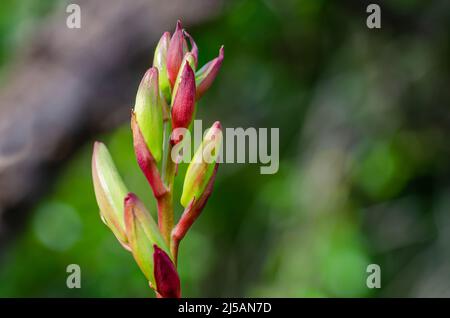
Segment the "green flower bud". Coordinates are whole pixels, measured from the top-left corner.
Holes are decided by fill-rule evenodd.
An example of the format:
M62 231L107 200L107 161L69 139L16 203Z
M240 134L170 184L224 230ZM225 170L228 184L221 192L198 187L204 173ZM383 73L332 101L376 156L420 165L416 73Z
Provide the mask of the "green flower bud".
M168 75L167 66L167 53L170 41L170 32L165 32L161 38L155 50L153 62L153 66L157 68L159 73L159 85L160 91L164 97L166 102L169 103L171 98L171 87Z
M146 144L154 159L158 162L161 160L163 143L163 121L162 106L159 93L158 80L158 70L153 67L147 71L142 80L138 89L134 110L137 122Z
M96 199L99 207L102 219L105 223L112 231L122 245L127 249L127 237L125 228L123 200L127 194L128 191L119 175L108 150L104 144L100 142L95 142L94 147L92 161L92 175Z
M183 191L181 199L181 203L183 207L187 207L191 201L195 198L197 201L201 199L209 182L216 172L217 161L220 151L222 140L222 132L220 123L216 121L205 136L202 143L197 150L191 162L188 167L185 178L183 187Z
M156 288L154 273L153 251L152 247L156 245L158 246L170 255L170 253L163 238L160 233L156 224L152 217L143 204L136 195L132 193L128 193L123 203L125 207L125 225L128 237L129 246L134 257L138 265L153 288Z

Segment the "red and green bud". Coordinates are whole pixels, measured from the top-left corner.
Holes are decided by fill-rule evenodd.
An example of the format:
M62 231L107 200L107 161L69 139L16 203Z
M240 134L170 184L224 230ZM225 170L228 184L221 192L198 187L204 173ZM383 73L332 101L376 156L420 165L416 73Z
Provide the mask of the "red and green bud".
M172 117L172 129L181 128L188 128L193 116L195 108L195 77L194 72L190 64L190 58L191 54L187 53L186 61L183 66L178 75L173 92L172 105L171 111Z
M185 178L183 187L183 191L181 199L181 204L186 208L194 198L197 201L201 199L211 179L214 177L217 170L218 160L222 143L222 131L220 123L218 121L214 123L205 136L202 143L197 150L191 162L188 167Z
M206 64L199 70L197 71L195 76L196 86L196 100L200 99L204 93L208 90L214 81L218 73L224 58L224 47L222 46L219 51L219 56L214 59Z
M94 147L92 161L92 171L93 181L96 199L99 207L102 219L105 223L112 231L122 245L127 248L127 238L124 220L124 215L123 200L127 194L128 191L119 174L108 150L104 144L100 142L95 142Z
M153 245L154 249L153 257L154 265L154 275L156 283L156 290L162 298L181 298L181 293L180 280L175 266L170 258L165 251L161 249L156 245Z
M169 251L158 229L158 227L152 217L143 204L136 195L132 193L128 193L124 200L125 212L124 217L129 246L134 257L138 265L153 288L155 288L154 265L152 251L152 246L155 244L167 251Z
M159 73L159 87L162 94L166 101L170 101L171 91L171 87L168 75L167 64L167 54L169 46L170 40L170 32L165 32L161 38L155 50L153 62L153 66L157 68Z
M146 177L153 191L154 196L158 198L165 194L167 190L161 179L158 168L157 164L152 154L147 146L144 138L140 128L136 119L136 115L132 112L131 119L131 125L133 137L133 143L134 149L138 164L142 171Z
M180 20L179 22L178 20L175 31L170 41L167 53L167 68L168 76L171 86L173 87L175 83L184 55L187 50L187 44L185 40Z
M151 67L145 74L139 86L135 104L134 111L138 125L144 138L145 142L153 157L158 162L161 160L163 144L163 119L161 97L160 99L159 90L158 71L155 67Z

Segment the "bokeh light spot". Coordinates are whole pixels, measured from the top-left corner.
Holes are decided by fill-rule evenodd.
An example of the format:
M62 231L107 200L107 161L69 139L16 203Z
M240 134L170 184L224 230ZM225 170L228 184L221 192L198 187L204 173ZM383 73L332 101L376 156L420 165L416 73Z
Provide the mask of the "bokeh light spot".
M76 243L81 236L82 230L82 222L77 211L71 206L63 203L55 202L48 203L45 203L38 208L33 220L33 229L36 236L41 243L48 248L55 251L66 251Z

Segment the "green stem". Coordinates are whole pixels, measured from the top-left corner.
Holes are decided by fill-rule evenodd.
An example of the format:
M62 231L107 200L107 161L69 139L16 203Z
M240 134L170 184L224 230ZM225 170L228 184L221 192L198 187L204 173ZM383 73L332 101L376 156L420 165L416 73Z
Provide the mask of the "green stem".
M172 192L170 191L157 199L158 213L158 224L160 231L168 246L170 246L170 237L174 222L173 211L172 196Z
M166 193L157 199L158 211L158 224L162 235L169 247L171 243L171 232L174 226L173 196L173 186L176 168L175 163L171 158L172 146L170 142L170 132L171 130L170 123L166 122L164 124L164 149L162 167L162 180L168 190Z

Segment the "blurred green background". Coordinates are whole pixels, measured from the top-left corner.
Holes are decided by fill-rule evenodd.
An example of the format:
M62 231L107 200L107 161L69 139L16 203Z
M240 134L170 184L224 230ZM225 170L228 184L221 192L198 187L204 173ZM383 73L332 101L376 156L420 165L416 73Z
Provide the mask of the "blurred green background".
M398 0L382 2L382 30L369 30L365 25L367 14L358 6L323 0L252 1L228 1L222 13L211 22L189 29L200 49L200 65L213 58L222 43L226 47L225 60L215 84L200 102L197 117L204 120L204 127L219 119L225 127L272 127L280 129L280 168L276 175L260 175L258 164L225 164L220 166L214 192L203 213L181 244L179 262L183 296L202 297L232 296L259 297L365 297L450 296L450 174L449 47L450 11L447 1ZM93 139L106 143L129 189L137 193L155 213L155 205L150 190L135 161L129 127L128 122L111 133L93 138L65 165L49 192L34 208L23 231L0 253L0 296L119 297L154 297L129 253L123 250L109 230L100 220L92 186L90 164ZM0 6L0 81L8 80L3 71L22 45L22 34L63 6L59 1L24 1L2 0ZM82 289L67 289L66 284L66 266L73 263L81 265ZM366 268L371 262L381 266L382 289L368 289ZM178 194L183 180L177 180Z

